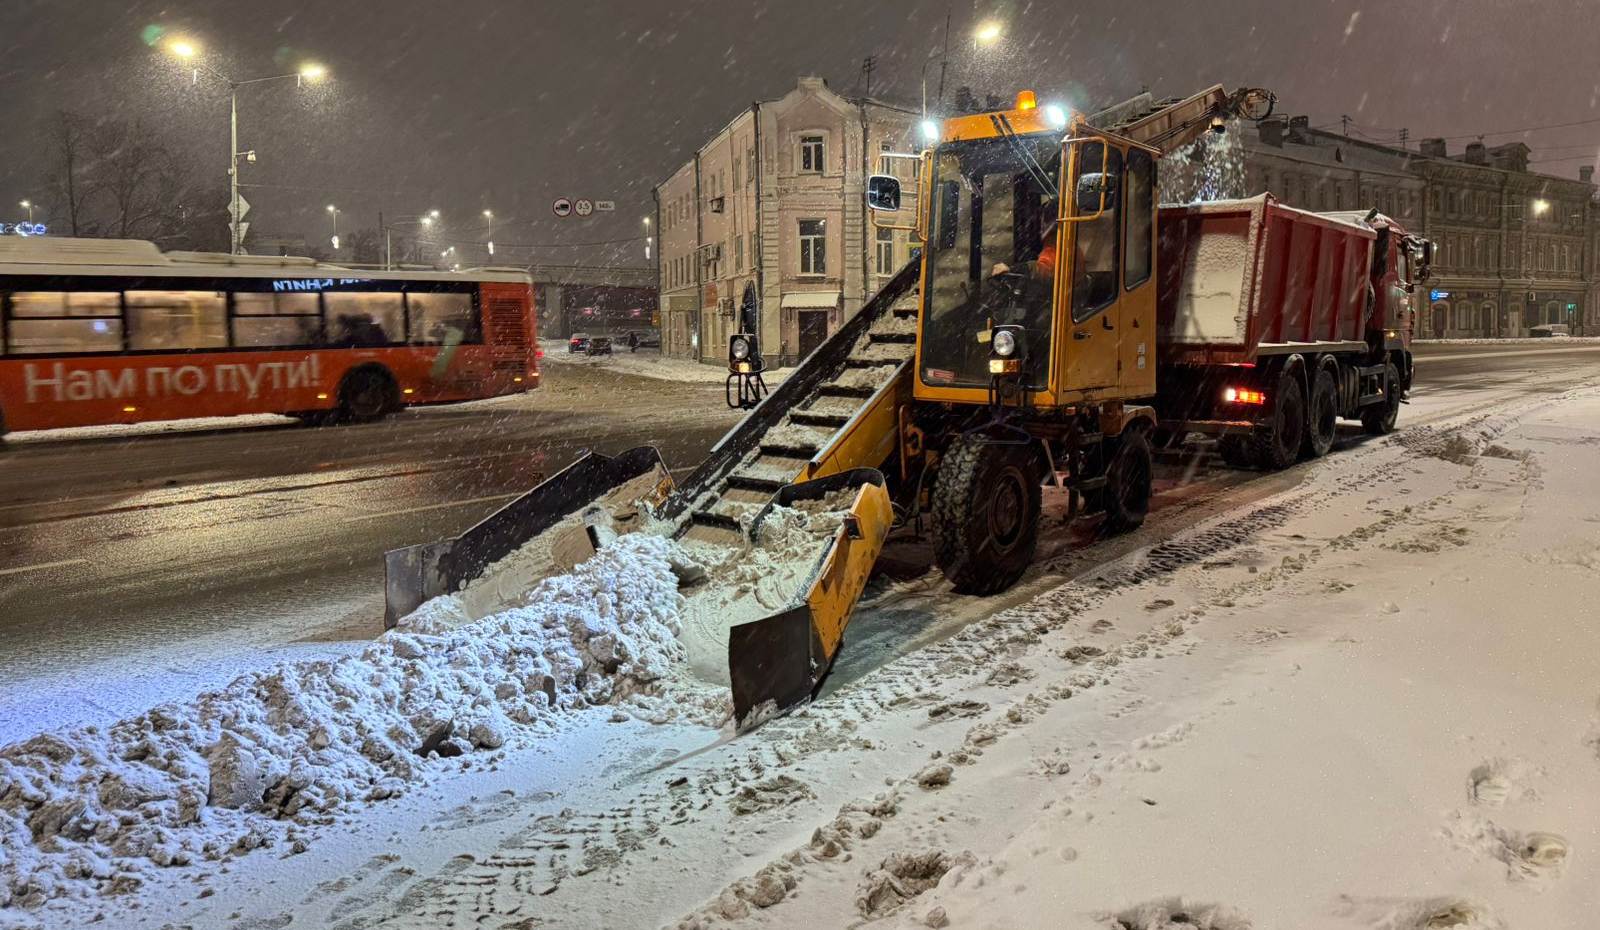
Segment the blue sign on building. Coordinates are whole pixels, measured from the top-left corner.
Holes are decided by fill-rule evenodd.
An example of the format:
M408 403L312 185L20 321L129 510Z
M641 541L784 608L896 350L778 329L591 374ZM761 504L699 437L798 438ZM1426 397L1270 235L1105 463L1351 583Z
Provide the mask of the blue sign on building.
M1450 292L1439 289L1432 289L1430 292L1430 300L1436 301L1450 298Z

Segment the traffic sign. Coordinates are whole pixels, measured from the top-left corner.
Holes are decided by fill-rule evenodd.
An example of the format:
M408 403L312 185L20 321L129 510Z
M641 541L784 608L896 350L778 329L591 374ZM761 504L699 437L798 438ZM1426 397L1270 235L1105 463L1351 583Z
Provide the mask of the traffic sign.
M568 198L562 197L555 200L552 205L552 209L555 215L559 217L567 217L572 211L572 202Z
M610 200L596 200L594 203L594 209L598 212L613 212L615 209L615 202Z
M578 216L583 217L589 216L594 210L594 202L588 199L578 199L575 204L575 211Z

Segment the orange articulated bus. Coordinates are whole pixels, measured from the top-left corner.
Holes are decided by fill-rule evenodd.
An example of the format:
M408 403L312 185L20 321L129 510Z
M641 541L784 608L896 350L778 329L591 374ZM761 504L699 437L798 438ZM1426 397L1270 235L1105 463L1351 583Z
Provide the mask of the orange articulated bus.
M305 259L160 251L148 241L0 238L0 432L266 413L285 414L311 420L371 421L408 405L464 401L528 391L539 385L538 353L531 278L514 268L455 272L359 270Z

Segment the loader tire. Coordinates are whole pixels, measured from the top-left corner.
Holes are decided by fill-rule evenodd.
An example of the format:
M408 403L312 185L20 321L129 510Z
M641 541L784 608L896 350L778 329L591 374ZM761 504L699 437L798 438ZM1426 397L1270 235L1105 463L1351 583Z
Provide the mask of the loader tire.
M1391 362L1385 366L1384 379L1386 398L1382 403L1371 405L1362 410L1361 419L1365 432L1371 435L1384 435L1393 431L1396 425L1401 398L1398 368Z
M1153 471L1152 454L1147 437L1142 430L1129 430L1112 442L1108 451L1107 480L1103 497L1105 512L1102 532L1107 535L1129 531L1142 525L1148 512L1152 491Z
M1303 457L1309 459L1322 457L1331 450L1336 435L1338 415L1338 394L1336 381L1331 370L1323 366L1316 373L1310 395L1310 400L1301 452Z
M1278 378L1274 395L1268 430L1256 434L1254 438L1256 460L1261 467L1270 471L1282 470L1292 465L1298 460L1306 425L1306 401L1298 379L1290 371L1285 371Z
M988 443L974 437L957 440L942 459L933 489L932 510L936 563L959 594L991 595L1010 587L1025 573L1036 551L1041 499L1041 467L1031 445Z

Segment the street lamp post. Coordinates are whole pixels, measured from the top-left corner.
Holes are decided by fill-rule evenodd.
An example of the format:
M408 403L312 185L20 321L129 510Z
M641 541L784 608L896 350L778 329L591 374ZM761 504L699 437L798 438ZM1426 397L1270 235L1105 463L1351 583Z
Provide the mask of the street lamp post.
M492 257L495 253L493 238L493 225L494 215L492 210L484 209L483 214L487 221L486 246L488 255Z
M29 225L32 226L34 222L34 206L30 199L24 199L19 202L20 207L27 211Z
M238 138L238 92L243 87L294 78L298 87L307 81L316 82L327 76L326 68L316 63L304 63L297 72L237 81L198 60L200 50L194 42L182 39L175 39L167 43L167 50L180 60L193 65L193 81L197 84L202 71L226 84L230 95L230 164L229 171L231 223L230 228L230 254L240 254L242 241L238 168L241 156L253 163L256 157L254 150L240 152Z
M384 222L380 214L380 224L382 228L384 237L384 264L385 270L392 270L392 246L391 231L394 226L401 225L417 224L424 228L430 228L440 217L439 209L433 209L424 214L401 216L389 222Z
M936 59L941 61L941 69L936 98L936 106L941 106L950 49L950 20L947 12L944 45L927 56L921 68L922 118L925 123L928 118L928 107L927 68ZM974 53L978 52L980 47L993 44L1003 36L1003 27L998 21L990 20L980 24L972 36Z
M339 210L336 205L328 204L326 210L331 215L332 227L331 244L334 250L338 250L340 246L338 227L338 222Z
M651 259L653 240L653 236L651 233L651 221L649 217L644 217L642 221L647 233L645 240L645 253L644 257L647 262Z

